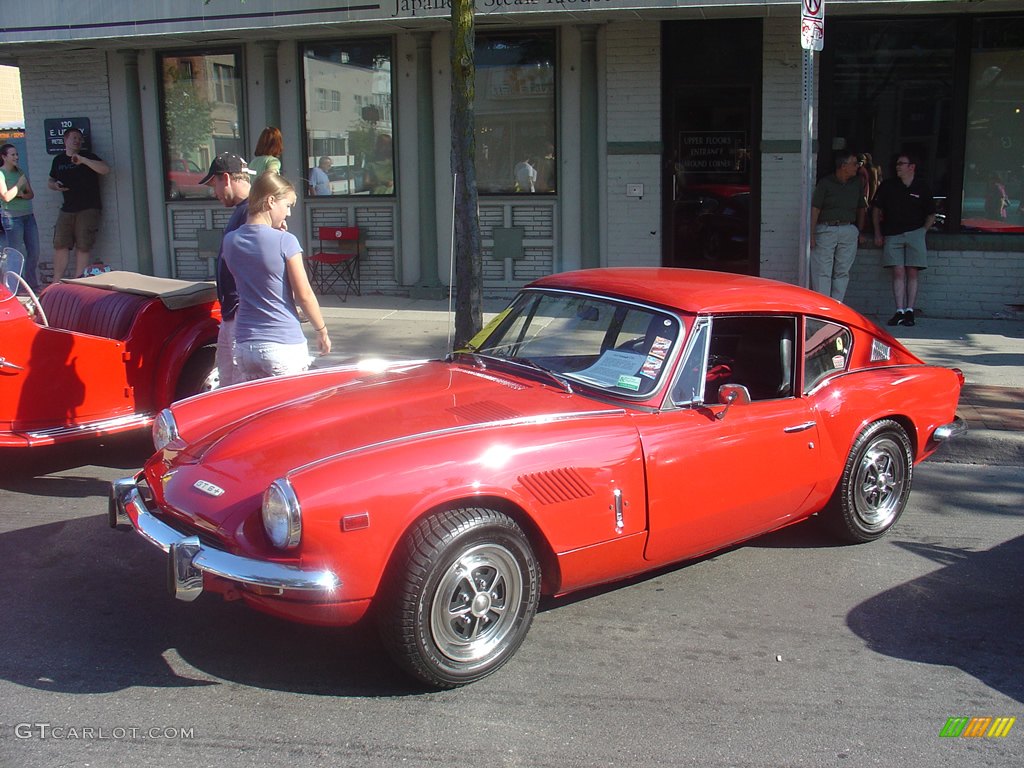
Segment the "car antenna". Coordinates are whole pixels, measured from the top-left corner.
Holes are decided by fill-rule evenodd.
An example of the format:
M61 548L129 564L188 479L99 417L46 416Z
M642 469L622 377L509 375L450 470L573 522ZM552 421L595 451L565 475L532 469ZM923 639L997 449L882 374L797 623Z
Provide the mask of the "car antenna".
M453 301L455 241L456 233L455 234L456 220L457 172L453 174L453 190L452 199L451 222L450 254L449 261L449 283L447 336L446 349L446 354L449 355L454 352L453 345L453 336L454 318L452 305Z

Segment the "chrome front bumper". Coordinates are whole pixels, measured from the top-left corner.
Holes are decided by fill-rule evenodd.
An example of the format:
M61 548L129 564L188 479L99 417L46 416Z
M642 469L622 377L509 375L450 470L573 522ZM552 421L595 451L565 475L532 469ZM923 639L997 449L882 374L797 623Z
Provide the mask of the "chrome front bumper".
M293 566L238 556L203 544L197 536L186 536L160 520L151 513L138 489L135 476L112 482L108 510L108 522L112 528L130 526L145 539L169 555L168 563L169 571L168 589L175 598L185 601L194 601L203 591L203 578L206 573L232 581L272 589L318 593L326 598L333 596L340 585L340 579L330 570L306 570Z

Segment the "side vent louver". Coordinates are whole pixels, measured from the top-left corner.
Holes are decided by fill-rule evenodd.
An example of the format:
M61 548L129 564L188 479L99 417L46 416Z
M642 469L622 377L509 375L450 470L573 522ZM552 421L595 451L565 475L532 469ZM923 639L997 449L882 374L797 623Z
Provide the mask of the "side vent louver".
M519 418L522 414L512 409L493 401L482 401L456 406L447 410L459 418L473 424L509 420Z
M570 467L520 476L517 480L542 504L550 504L574 500L592 496L594 492L575 468Z

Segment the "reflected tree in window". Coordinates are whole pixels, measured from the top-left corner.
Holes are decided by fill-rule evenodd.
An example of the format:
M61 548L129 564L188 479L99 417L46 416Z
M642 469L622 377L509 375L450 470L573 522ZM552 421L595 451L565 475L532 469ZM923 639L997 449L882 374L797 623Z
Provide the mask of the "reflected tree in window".
M205 174L213 157L220 152L230 152L244 156L242 114L240 99L241 89L238 77L237 54L233 53L163 55L160 59L161 72L161 100L164 130L162 140L167 199L208 199L211 195L211 189L198 183Z

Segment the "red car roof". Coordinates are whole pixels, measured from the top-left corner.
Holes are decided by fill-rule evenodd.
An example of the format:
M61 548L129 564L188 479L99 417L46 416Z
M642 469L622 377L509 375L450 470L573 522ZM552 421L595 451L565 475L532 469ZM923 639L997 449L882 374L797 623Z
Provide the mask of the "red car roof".
M792 312L830 317L845 323L861 326L865 325L865 318L845 305L819 293L778 281L730 273L676 268L607 268L573 271L546 276L532 282L526 287L570 289L633 299L691 313L756 312Z

